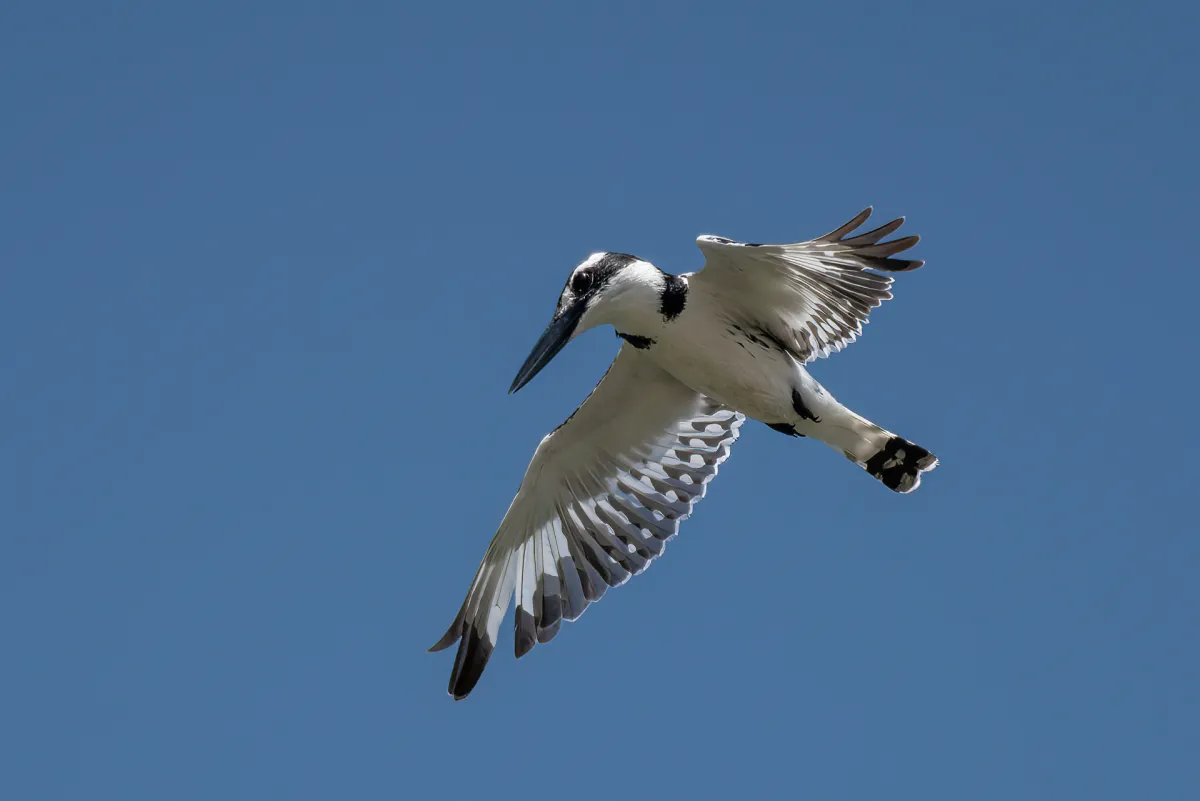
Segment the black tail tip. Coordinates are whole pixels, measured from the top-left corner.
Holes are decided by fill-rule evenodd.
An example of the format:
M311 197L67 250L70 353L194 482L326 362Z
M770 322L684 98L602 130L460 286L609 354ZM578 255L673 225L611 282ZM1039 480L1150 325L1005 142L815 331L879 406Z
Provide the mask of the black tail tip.
M867 461L864 468L891 490L905 495L915 490L920 484L922 474L935 468L939 461L929 451L901 437L893 436L882 449Z

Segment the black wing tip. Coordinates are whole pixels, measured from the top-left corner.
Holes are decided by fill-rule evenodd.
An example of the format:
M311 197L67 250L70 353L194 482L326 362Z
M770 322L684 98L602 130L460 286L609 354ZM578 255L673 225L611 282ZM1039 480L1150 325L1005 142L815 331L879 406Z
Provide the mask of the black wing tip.
M457 701L462 700L468 696L477 684L489 660L494 647L486 638L480 635L473 625L465 622L462 627L462 638L448 686L448 693Z
M563 617L563 605L561 596L555 593L543 592L540 615L537 621L537 641L542 644L548 643L560 630Z
M427 650L427 653L432 653L439 652L446 649L458 641L462 637L463 625L461 619L456 618L447 631L436 643Z
M537 642L536 627L533 615L523 608L518 607L515 614L515 627L514 650L515 655L518 659L531 651Z
M847 232L855 230L865 223L873 215L873 205L868 205L846 224L843 228L849 229Z
M842 239L862 225L871 215L873 211L873 206L868 206L850 220L836 229L812 241L824 242L837 241Z
M559 631L561 627L562 618L558 618L552 623L546 625L539 629L537 636L538 642L542 644L550 642Z
M874 230L850 239L842 239L840 243L850 247L848 255L861 261L865 267L883 272L905 272L914 270L924 265L924 260L913 260L893 258L898 254L915 247L921 240L921 235L913 234L887 241L880 241L886 236L896 231L904 221L905 217L900 217Z

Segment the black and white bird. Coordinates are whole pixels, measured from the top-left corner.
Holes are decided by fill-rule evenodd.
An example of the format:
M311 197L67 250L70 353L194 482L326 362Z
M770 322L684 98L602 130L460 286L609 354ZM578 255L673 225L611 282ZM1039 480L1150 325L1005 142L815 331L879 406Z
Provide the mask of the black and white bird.
M472 692L490 657L511 599L516 598L515 649L517 658L554 637L563 620L574 621L607 591L643 571L664 549L725 460L747 416L787 435L819 439L896 492L911 493L938 460L925 449L872 423L841 404L806 371L805 364L842 349L858 337L871 309L891 298L889 273L914 270L924 262L892 258L918 243L917 235L883 241L903 224L903 217L864 234L850 235L870 217L870 207L833 232L807 242L763 246L705 234L696 240L707 261L700 272L671 276L648 262L622 253L594 253L572 270L552 319L513 381L510 392L520 390L574 337L596 326L611 325L624 342L608 371L578 410L540 442L518 491L484 557L457 616L433 651L459 643L448 692L459 700Z

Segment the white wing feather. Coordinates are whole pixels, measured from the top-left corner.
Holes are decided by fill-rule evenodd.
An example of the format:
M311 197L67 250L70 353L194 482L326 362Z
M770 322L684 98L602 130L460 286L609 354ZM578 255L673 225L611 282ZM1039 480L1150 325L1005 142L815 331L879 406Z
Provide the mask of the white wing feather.
M707 234L696 241L706 258L706 267L689 279L708 288L726 300L730 318L750 335L770 337L804 363L842 349L859 336L871 310L892 297L889 289L893 279L870 271L900 272L919 268L924 262L890 258L916 244L920 237L910 236L886 242L879 241L898 229L904 221L902 217L874 230L851 238L846 237L870 217L869 207L845 225L821 237L801 243L778 245L749 244Z
M638 350L626 343L596 388L573 415L540 443L517 493L485 555L461 609L445 635L431 650L440 650L460 642L448 689L455 698L465 697L478 681L497 641L499 626L513 597L517 598L515 649L518 658L557 633L562 619L575 620L610 587L622 584L660 555L725 459L744 419L740 413L724 408L671 377Z

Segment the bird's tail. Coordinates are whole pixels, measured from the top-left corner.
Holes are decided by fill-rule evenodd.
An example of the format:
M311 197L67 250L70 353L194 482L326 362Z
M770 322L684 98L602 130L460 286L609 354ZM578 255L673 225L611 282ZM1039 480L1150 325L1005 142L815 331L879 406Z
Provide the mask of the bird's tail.
M890 437L879 450L862 464L866 471L894 491L901 493L910 493L919 486L922 474L932 470L938 465L938 459L924 448L896 435L889 435Z
M796 427L797 432L817 439L842 453L892 490L901 493L910 493L919 486L923 474L937 467L938 459L926 449L888 431L848 409L826 394L821 399L820 415L813 414L816 420L800 420Z

